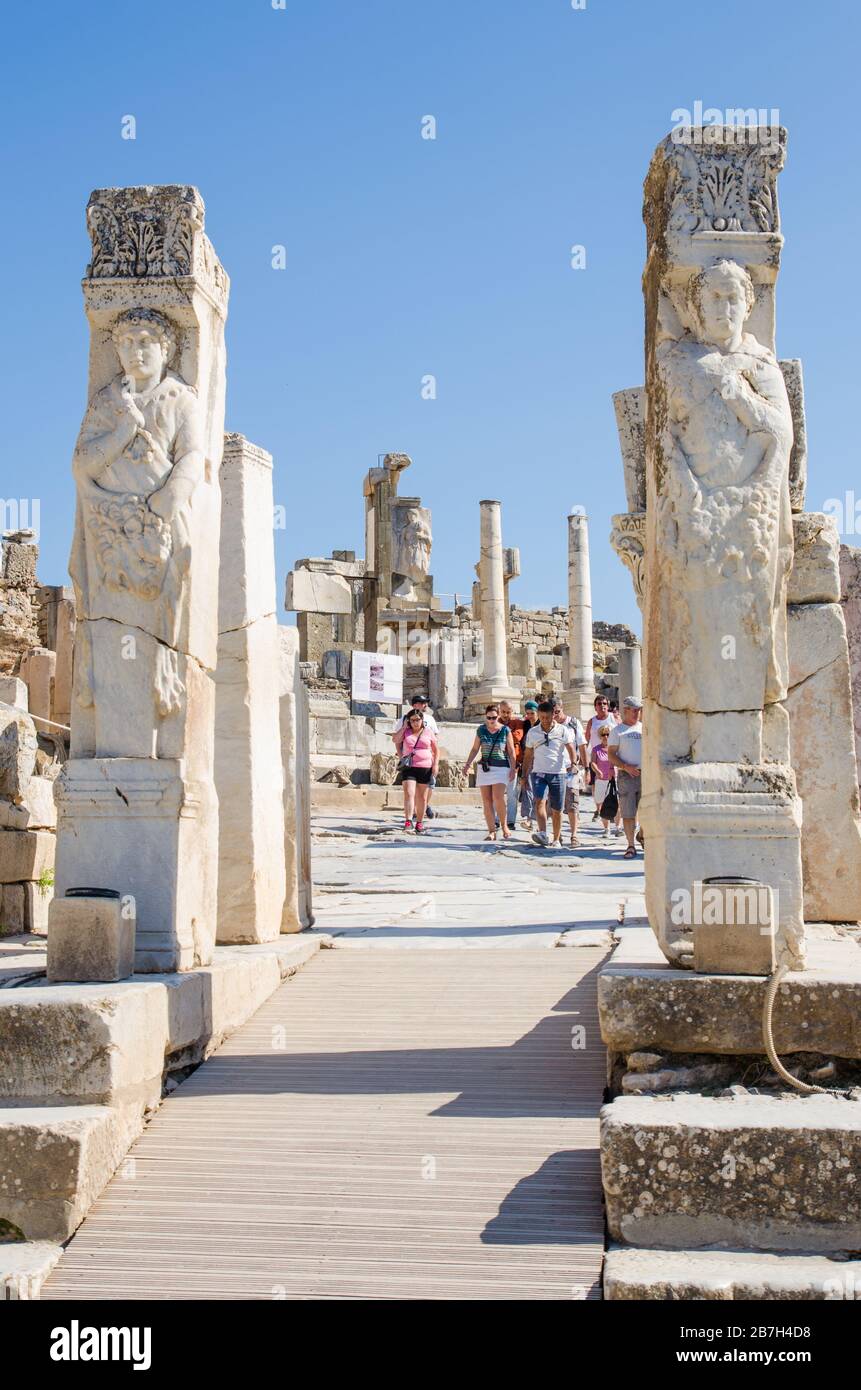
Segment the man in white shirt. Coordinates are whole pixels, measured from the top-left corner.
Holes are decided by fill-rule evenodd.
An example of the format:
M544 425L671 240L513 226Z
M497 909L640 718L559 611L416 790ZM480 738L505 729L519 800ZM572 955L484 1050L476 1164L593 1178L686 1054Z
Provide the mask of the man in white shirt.
M539 830L531 836L534 843L543 847L548 847L547 824L547 804L549 800L553 829L553 847L561 847L562 814L565 797L566 775L577 767L575 733L565 722L556 722L553 702L547 700L538 705L538 723L527 732L524 739L523 778L531 777L535 798L535 810Z
M438 738L438 726L434 716L429 707L427 698L422 692L413 695L409 709L402 716L398 730L390 736L394 742L397 733L407 722L411 714L416 710L421 714L426 728ZM427 795L426 815L429 820L435 818L435 813L430 804L436 779L432 776Z
M627 843L624 858L635 858L637 854L635 839L637 812L641 795L642 729L641 715L643 703L634 697L626 697L623 703L622 722L612 729L608 742L608 755L616 770L616 780L618 797Z
M571 847L577 847L579 842L577 837L581 765L587 765L584 758L587 742L582 723L574 716L566 716L560 697L555 697L552 702L554 706L554 718L557 723L566 725L573 733L576 769L567 772L564 808L569 820Z

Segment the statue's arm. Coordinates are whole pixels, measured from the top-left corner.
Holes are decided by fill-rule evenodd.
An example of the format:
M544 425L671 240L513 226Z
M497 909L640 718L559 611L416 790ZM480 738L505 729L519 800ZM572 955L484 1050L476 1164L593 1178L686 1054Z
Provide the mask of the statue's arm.
M96 398L88 407L81 428L73 457L73 476L80 487L97 481L122 454L134 438L140 425L134 414L126 411L116 415L110 411L107 402Z

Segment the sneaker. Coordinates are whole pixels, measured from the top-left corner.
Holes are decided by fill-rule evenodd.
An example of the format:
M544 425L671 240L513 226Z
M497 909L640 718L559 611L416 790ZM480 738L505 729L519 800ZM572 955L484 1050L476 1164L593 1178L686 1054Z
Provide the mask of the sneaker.
M436 814L432 807L429 804L426 809L426 815L428 819L434 819Z
M423 833L423 823L421 820L417 820L415 824L415 833L419 834Z
M404 822L404 830L412 830L413 826L412 819L406 818Z
M603 841L609 841L611 837L611 832L609 826L604 832L602 837Z
M522 818L520 824L523 829L531 832L532 828L532 821L528 819Z
M580 846L580 842L578 837L575 835L570 836L570 846L575 848ZM561 844L561 840L560 842L555 842Z
M512 830L516 829L516 822L510 820L507 824L508 830Z
M548 837L545 832L536 832L531 835L532 842L541 847L547 847L549 843Z
M613 836L616 837L620 836L623 832L623 828L620 826L613 826Z

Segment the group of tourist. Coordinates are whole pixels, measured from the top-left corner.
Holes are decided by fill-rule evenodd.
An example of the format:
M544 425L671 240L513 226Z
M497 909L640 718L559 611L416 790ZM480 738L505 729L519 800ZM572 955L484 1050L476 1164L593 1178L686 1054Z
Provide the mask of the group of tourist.
M605 842L625 831L625 858L635 858L644 838L637 824L641 785L642 701L626 696L620 713L605 695L596 695L593 714L584 726L578 718L566 714L561 699L526 700L521 718L507 700L486 705L484 721L478 726L464 769L467 775L476 763L476 785L480 793L488 840L511 839L519 806L521 827L530 833L533 844L545 848L562 846L563 816L568 818L571 847L578 847L579 797L584 785L591 788L594 805L593 821L601 820ZM425 819L434 817L430 801L439 763L438 727L424 694L417 694L392 737L399 755L404 799L405 829L423 833Z

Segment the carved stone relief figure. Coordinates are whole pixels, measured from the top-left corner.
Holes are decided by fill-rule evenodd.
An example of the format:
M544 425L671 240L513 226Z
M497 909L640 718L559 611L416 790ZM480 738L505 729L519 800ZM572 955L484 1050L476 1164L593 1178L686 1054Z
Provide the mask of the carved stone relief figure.
M423 507L396 507L393 512L393 572L416 581L425 580L429 571L432 537L429 512Z
M661 672L659 702L669 709L703 711L754 709L785 698L787 681L785 590L792 559L792 533L788 481L793 432L789 401L782 373L773 353L744 328L755 299L748 271L732 260L722 259L691 277L686 291L688 329L679 340L665 340L656 350L657 382L664 406L658 465L664 476L658 493L657 544L671 581L662 585L662 619L676 635L685 659L665 664ZM725 632L732 645L722 650L715 637Z
M157 640L155 669L151 674L158 710L162 717L178 709L183 691L176 660L190 560L188 512L196 486L205 476L206 465L197 394L169 365L176 348L176 332L167 318L152 309L132 309L119 315L111 334L121 371L89 402L72 462L79 500L70 570L76 588L79 615L87 619L109 619L139 628ZM77 683L77 698L85 708L94 702L92 659L85 636ZM130 679L140 680L140 666L130 668Z

